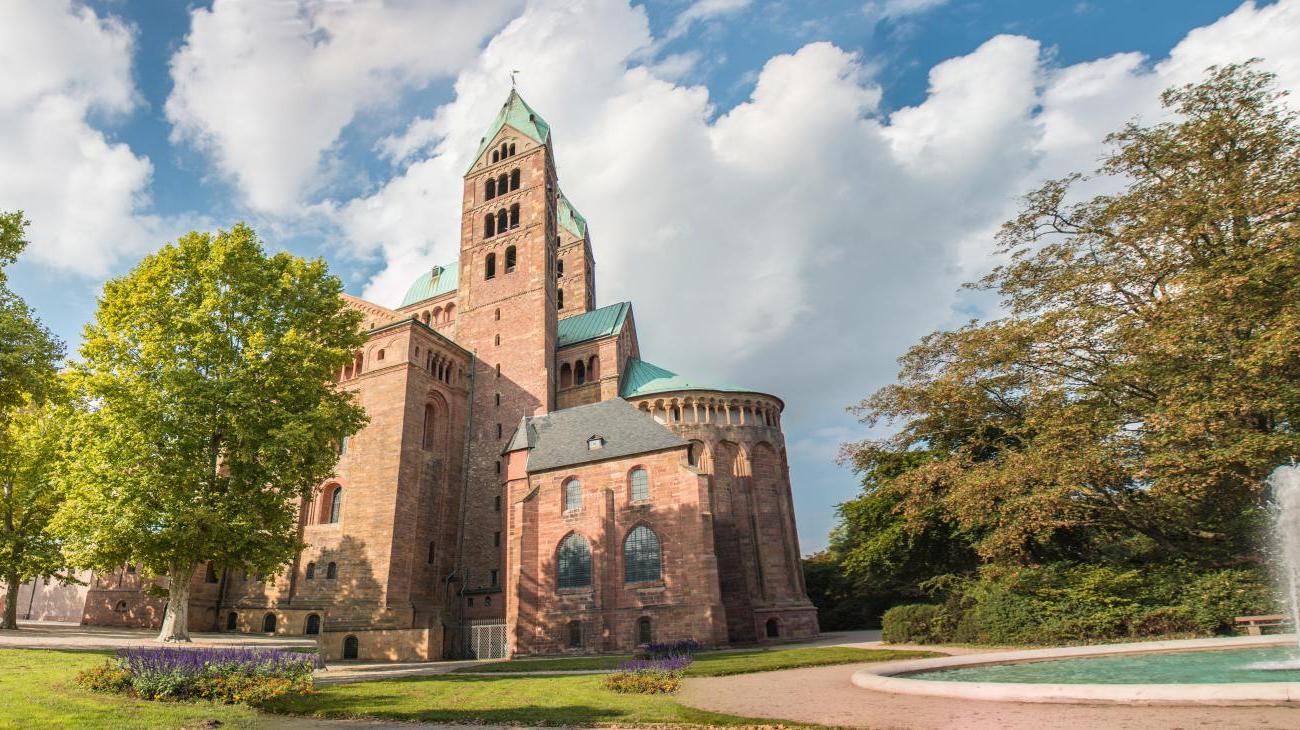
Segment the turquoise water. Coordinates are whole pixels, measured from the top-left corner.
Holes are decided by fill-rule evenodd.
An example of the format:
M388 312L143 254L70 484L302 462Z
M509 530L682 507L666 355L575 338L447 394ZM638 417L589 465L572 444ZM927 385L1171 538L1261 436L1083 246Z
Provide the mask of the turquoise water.
M906 674L905 678L947 681L1019 683L1104 684L1154 684L1300 682L1300 669L1268 670L1249 667L1262 662L1287 662L1300 658L1300 653L1292 645L1237 649L1062 659L1037 662L948 669Z

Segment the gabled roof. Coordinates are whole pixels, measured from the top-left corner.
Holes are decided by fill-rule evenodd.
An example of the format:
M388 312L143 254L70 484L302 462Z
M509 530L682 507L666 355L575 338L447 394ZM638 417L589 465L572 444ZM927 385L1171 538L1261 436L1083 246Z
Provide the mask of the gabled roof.
M435 266L430 270L422 273L409 287L400 306L403 307L457 290L458 286L459 266L458 261L454 261L444 266Z
M561 190L558 194L558 206L557 215L559 224L581 239L587 236L587 221L573 206Z
M505 103L485 135L481 140L480 146L471 163L471 169L504 126L508 125L527 135L543 145L549 140L550 125L526 103L516 90L512 89Z
M532 473L597 461L619 458L684 446L687 442L626 401L618 398L556 411L546 415L523 418L504 452L531 448L528 460L528 471ZM589 449L588 440L595 435L604 438L604 445L598 449Z
M725 392L735 392L758 393L762 391L731 385L708 385L689 379L671 371L636 358L629 358L620 383L621 398L630 398L668 392L698 390Z
M578 315L561 319L557 326L557 349L615 334L620 331L631 309L631 302L620 302Z

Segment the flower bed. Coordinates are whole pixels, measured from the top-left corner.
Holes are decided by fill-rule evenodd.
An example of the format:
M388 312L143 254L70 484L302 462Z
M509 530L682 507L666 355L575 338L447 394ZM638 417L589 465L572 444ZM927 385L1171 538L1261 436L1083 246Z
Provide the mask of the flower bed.
M308 694L314 687L313 670L324 665L317 655L271 649L221 648L190 649L162 647L119 650L114 658L102 665L82 672L77 677L77 684L94 691L124 693L150 700L206 699L224 703L237 703L255 706L273 698L291 694Z
M695 642L689 640L670 644L651 644L634 659L621 661L618 671L605 677L604 686L616 692L646 694L673 693L679 688L683 672L694 660L694 654L700 646Z

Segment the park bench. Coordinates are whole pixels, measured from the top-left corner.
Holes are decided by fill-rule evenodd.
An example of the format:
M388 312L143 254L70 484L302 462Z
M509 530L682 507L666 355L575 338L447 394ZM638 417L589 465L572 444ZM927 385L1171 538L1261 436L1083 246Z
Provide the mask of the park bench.
M1245 616L1235 618L1235 624L1246 628L1248 635L1257 636L1262 634L1264 628L1275 628L1283 626L1289 622L1289 617L1279 614L1273 614L1269 615Z

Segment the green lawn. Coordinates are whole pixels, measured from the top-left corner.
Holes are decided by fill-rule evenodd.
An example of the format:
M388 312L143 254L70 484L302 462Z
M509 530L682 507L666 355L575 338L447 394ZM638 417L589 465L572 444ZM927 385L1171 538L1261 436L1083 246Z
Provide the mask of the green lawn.
M933 652L842 647L786 648L784 649L759 649L744 651L705 652L700 654L686 672L686 676L702 677L727 675L814 666L865 662L886 661L935 656ZM620 662L630 657L624 656L574 657L543 659L526 659L500 662L464 668L456 671L461 673L504 672L575 671L615 669Z
M251 728L262 725L258 714L247 708L199 703L159 703L93 693L77 688L72 681L78 670L104 662L105 653L87 652L5 649L0 651L0 728L115 728L196 728L211 720L219 720L224 728Z
M437 675L321 687L316 695L278 700L269 710L318 718L373 718L382 720L463 723L518 723L532 725L571 725L575 726L643 724L710 725L756 725L764 722L695 710L680 704L670 695L624 695L602 688L600 675L581 675L534 677L509 677Z

